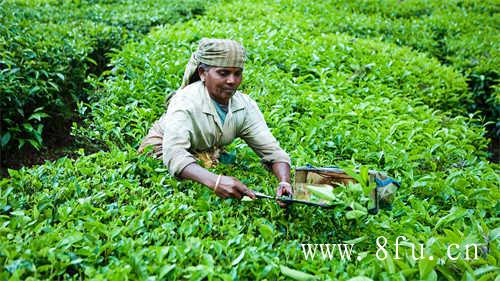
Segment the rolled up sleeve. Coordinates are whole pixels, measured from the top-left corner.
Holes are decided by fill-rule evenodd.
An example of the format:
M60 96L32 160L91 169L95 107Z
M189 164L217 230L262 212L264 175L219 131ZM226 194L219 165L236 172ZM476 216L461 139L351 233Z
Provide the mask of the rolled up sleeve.
M262 160L263 163L267 165L278 162L284 162L291 165L290 157L288 155L283 149L281 149L277 141L270 131L265 121L263 116L256 103L252 100L246 109L248 110L244 124L240 133L240 137L251 147Z
M193 132L192 120L189 117L187 112L182 110L176 110L172 112L168 112L168 121L165 125L162 148L163 150L163 161L172 176L178 176L186 166L196 161L196 158L188 151L191 147L191 140Z

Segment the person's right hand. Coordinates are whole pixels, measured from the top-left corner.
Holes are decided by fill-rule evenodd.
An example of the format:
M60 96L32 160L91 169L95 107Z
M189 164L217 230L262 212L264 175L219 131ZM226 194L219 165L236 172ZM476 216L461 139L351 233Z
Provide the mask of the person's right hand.
M222 198L233 198L240 199L245 195L253 199L256 199L255 193L245 185L237 179L233 177L227 176L222 176L216 189L215 190L215 186L212 187L217 195Z

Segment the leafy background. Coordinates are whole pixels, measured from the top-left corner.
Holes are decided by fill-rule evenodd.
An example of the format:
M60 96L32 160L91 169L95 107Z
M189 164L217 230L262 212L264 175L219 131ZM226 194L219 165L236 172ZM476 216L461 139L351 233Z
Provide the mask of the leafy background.
M21 0L19 1L3 1L0 5L0 48L2 55L0 62L0 104L2 108L1 120L0 148L2 153L26 153L26 147L42 150L48 145L53 146L61 136L68 135L73 121L83 118L75 111L77 102L87 100L87 93L92 87L86 78L99 76L108 68L109 56L127 42L138 40L153 26L189 19L204 11L198 0L192 0L163 5L162 1L143 1L139 2L126 0L104 1L55 1Z
M479 98L498 106L498 15L498 4L492 1L323 1L317 3L287 0L270 2L222 1L206 6L203 15L190 20L156 27L144 37L129 41L113 54L108 68L101 75L88 78L92 87L86 100L78 102L77 111L84 120L73 124L72 133L82 146L76 159L64 158L35 167L9 171L10 177L0 181L0 276L4 279L177 279L203 280L268 279L308 279L347 280L362 276L375 280L495 280L499 273L499 165L488 161L486 129L482 124L489 115L473 112ZM361 166L384 171L403 182L393 206L374 215L347 216L347 209L357 202L366 203L365 187L357 185L335 190L343 200L333 211L297 206L282 211L274 202L221 200L203 186L189 181L179 181L168 175L161 162L135 153L136 148L151 125L163 113L165 96L179 86L186 61L202 37L233 38L243 43L249 53L242 89L257 101L273 133L298 167L308 163L318 166L338 165L347 168ZM220 165L212 171L238 177L252 189L273 193L277 181L259 164L258 159L243 142L237 141L228 148L238 156L235 165ZM366 257L361 260L305 260L300 243L339 243L343 241L356 241L356 253ZM411 242L425 244L425 255L444 259L413 260L410 249L403 249L402 259L376 260L376 238L382 235L392 242L401 234ZM481 243L479 260L446 259L446 248L453 243L462 245L458 254L464 255L466 243ZM394 257L394 249L389 247L390 256Z

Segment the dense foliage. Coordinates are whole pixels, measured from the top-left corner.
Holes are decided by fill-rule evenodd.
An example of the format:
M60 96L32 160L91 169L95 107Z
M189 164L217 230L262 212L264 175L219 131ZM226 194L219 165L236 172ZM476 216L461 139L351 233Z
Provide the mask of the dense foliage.
M203 11L199 1L185 1L178 3L168 3L156 0L138 2L125 0L107 1L3 1L0 5L0 105L2 109L0 141L0 150L14 153L26 143L38 149L44 144L43 138L53 138L65 130L66 120L73 120L76 103L85 97L86 79L89 74L99 75L106 67L108 53L131 39L140 38L142 33L146 33L151 26L168 23L190 18Z
M204 16L195 20L157 28L140 41L127 43L114 57L105 78L91 79L97 91L91 92L88 103L80 103L79 111L89 119L73 130L82 142L106 150L89 156L82 150L77 160L64 158L38 167L10 172L11 177L0 182L0 277L25 278L168 279L214 280L293 279L372 280L494 280L499 272L500 251L499 246L500 229L498 224L500 167L487 161L485 131L474 115L467 115L467 104L472 98L466 79L457 68L441 64L431 52L425 53L370 37L360 38L325 27L328 19L341 11L321 1L314 3L288 0L271 3L232 1L208 8ZM242 89L257 101L273 133L298 166L308 163L318 166L338 165L350 168L357 165L387 172L403 183L392 206L373 216L347 209L365 210L367 201L366 186L356 185L336 189L335 194L343 201L330 211L295 205L286 212L270 201L243 202L220 199L202 185L169 177L161 162L136 153L135 149L151 125L162 113L165 95L179 87L185 63L201 37L229 37L241 41L249 52ZM259 164L258 159L243 142L237 142L227 148L238 156L234 165L219 165L213 171L238 177L255 190L273 193L277 181ZM338 255L333 260L305 259L300 243L341 243L345 241L356 244L354 252L363 259L342 260ZM413 259L410 247L400 247L400 259L395 259L394 240L403 234L409 242L425 244L425 257L432 255L437 259ZM408 1L399 18L434 14L435 6L421 1ZM389 258L381 260L376 257L378 236L385 236L392 244L387 247ZM465 246L468 242L480 244L478 260L464 260ZM447 249L452 243L461 246L453 254L458 260L447 259ZM361 1L357 9L383 8Z
M317 31L326 32L341 32L364 38L373 38L406 46L428 53L444 64L453 66L466 77L473 99L465 102L460 107L472 112L481 111L481 115L488 121L493 122L489 126L493 137L500 138L500 124L495 124L500 118L500 94L498 86L500 77L498 68L500 55L500 35L498 31L500 24L500 7L497 1L463 1L459 0L445 1L414 0L410 1L385 0L371 0L367 1L328 1L315 5L300 4L293 6L309 17L310 21L315 22ZM329 10L329 17L315 17L319 12Z

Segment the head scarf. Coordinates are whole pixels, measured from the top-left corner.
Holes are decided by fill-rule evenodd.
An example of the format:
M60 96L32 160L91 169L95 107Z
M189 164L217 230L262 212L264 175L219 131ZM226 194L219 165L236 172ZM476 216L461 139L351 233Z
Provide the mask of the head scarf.
M192 76L195 74L200 63L203 63L210 66L225 67L239 67L243 69L245 57L245 51L242 45L236 41L227 39L222 39L204 38L200 40L198 48L192 55L186 67L181 85L181 89L188 85Z

